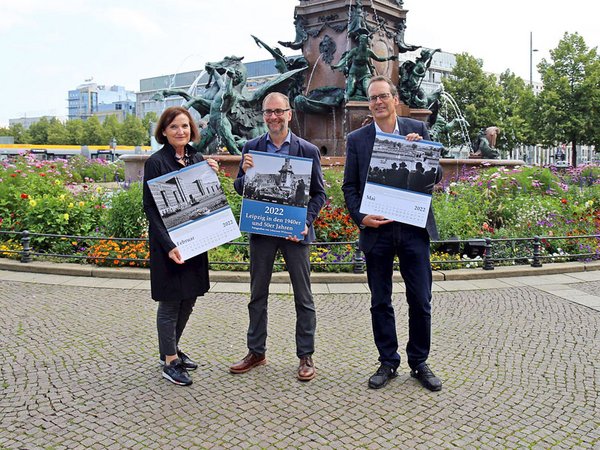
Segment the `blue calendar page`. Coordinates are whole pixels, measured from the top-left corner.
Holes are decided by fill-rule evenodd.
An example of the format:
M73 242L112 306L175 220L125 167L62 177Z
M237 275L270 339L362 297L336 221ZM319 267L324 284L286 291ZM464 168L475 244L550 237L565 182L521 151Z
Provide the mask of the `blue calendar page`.
M249 151L255 165L246 172L244 182L244 188L240 219L240 231L280 237L294 237L301 239L305 226L313 159L305 158L263 152Z
M441 151L443 147L440 143L422 140L418 141L408 141L405 137L397 135L384 133L377 133L370 163L368 176L361 203L360 212L364 214L370 214L383 216L388 219L424 228L426 223L431 203L431 194L436 181L439 177L439 162Z

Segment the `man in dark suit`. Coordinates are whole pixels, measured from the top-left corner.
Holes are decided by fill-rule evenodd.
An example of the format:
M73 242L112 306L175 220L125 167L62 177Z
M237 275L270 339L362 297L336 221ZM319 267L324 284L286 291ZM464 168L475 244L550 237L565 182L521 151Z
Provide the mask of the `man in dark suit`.
M316 314L311 290L310 277L309 243L315 239L313 224L326 200L323 178L320 162L320 153L317 147L293 134L289 129L292 113L288 97L279 93L271 93L266 96L263 102L263 117L268 129L268 133L247 142L243 148L239 171L233 187L242 196L246 170L253 166L252 155L247 153L251 150L309 158L313 160L309 190L309 197L305 227L301 237L282 238L255 234L250 234L250 257L251 297L248 307L250 320L247 337L248 354L240 361L230 367L230 372L235 374L244 373L259 365L266 364L267 312L267 302L274 261L278 249L283 254L293 287L296 312L296 351L300 361L297 374L298 380L309 381L317 374L312 358L316 325Z
M412 376L420 381L423 386L432 391L439 391L443 385L426 364L430 348L431 332L431 295L432 275L430 261L430 238L438 238L433 212L429 211L425 229L393 221L378 215L365 215L359 211L374 143L377 131L404 135L409 140L430 139L424 122L396 116L396 106L399 102L396 87L387 77L378 76L371 79L368 87L369 107L375 121L349 134L347 138L345 173L342 188L351 217L360 228L359 245L365 255L369 288L371 292L371 316L375 343L379 352L380 367L369 380L369 387L376 389L385 386L389 380L397 376L396 372L400 363L394 311L392 304L392 282L394 258L398 255L401 274L406 286L406 295L409 307L409 338L406 349ZM439 171L437 182L442 178Z

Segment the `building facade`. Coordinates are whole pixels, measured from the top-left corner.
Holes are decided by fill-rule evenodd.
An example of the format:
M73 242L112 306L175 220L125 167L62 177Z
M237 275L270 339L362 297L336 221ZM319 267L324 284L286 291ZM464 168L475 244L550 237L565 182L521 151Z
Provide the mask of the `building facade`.
M135 114L135 92L126 90L123 86L111 86L101 85L91 82L87 82L68 92L68 120L79 119L85 120L93 115L98 116L102 122L107 115L115 115L121 122L127 114Z

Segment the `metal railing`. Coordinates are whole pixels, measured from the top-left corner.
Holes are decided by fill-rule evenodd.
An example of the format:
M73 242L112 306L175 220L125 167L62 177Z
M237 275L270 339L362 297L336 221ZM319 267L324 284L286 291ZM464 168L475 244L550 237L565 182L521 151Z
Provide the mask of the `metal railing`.
M527 264L533 267L542 267L544 261L575 261L600 259L600 234L565 236L536 236L525 238L486 238L431 241L433 251L431 261L432 266L437 268L480 267L484 270L493 270L497 265L516 264ZM102 259L114 260L122 263L147 264L149 259L141 258L126 258L115 256L100 257L92 254L68 254L36 250L32 243L32 239L46 238L87 243L93 241L138 242L148 242L146 238L120 238L101 236L85 236L33 233L25 230L20 232L0 231L0 236L9 235L20 242L20 249L4 249L0 246L0 256L7 255L18 256L21 263L30 263L34 258L49 259L61 259L95 261ZM346 261L310 261L313 269L341 267L350 267L353 273L363 273L365 269L365 261L364 256L358 245L358 241L346 241L342 242L315 242L310 244L313 249L330 248L340 246L353 249L346 252ZM587 240L595 242L588 251L571 254L544 254L544 247L552 241L564 241L571 244ZM242 266L248 269L249 261L210 261L211 267L222 266ZM228 242L226 246L248 247L249 242ZM496 253L505 253L509 247L511 256L495 256ZM436 259L441 255L456 257L459 259ZM286 266L284 262L275 262L276 267Z

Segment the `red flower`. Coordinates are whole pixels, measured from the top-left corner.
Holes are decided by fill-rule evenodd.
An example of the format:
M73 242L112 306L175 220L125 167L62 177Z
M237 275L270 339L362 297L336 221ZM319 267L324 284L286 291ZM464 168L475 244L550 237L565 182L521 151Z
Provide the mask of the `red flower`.
M11 173L10 176L12 177L16 177L17 175L15 173Z
M41 173L39 174L41 177L45 177L47 175L45 173Z
M23 199L27 199L29 197L28 194L24 193L23 193L19 196Z
M566 204L567 203L567 199L566 198L562 198L561 201L561 203Z

